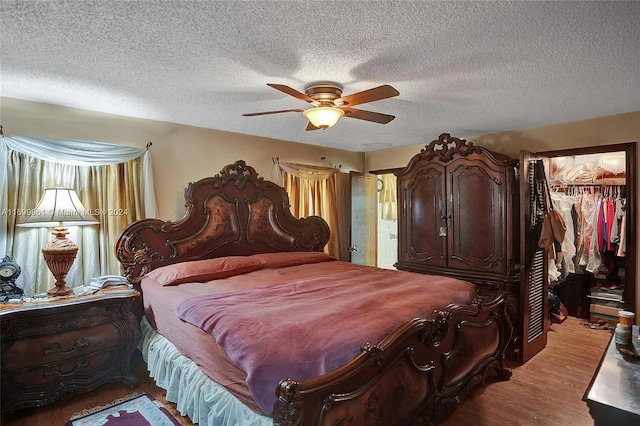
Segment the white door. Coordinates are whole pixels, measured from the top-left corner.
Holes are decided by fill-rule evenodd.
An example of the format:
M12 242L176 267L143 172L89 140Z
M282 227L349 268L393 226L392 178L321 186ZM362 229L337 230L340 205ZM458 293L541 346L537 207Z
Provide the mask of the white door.
M374 174L350 171L351 189L351 241L349 249L351 262L358 264L372 266L376 266L377 258L377 178Z

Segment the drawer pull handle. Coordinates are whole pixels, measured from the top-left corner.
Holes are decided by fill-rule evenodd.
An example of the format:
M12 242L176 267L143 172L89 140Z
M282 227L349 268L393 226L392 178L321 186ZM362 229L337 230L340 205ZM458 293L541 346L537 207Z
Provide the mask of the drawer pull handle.
M57 329L67 329L76 327L78 324L77 318L75 319L68 319L61 322L57 325ZM87 312L82 315L81 318L91 318L97 316L103 315L103 309L91 309L90 312Z
M49 347L44 350L44 355L55 354L63 354L61 355L69 354L74 352L78 349L89 345L89 341L83 338L78 338L75 342L72 348L68 351L62 351L61 347L59 343L54 343Z
M85 359L79 359L81 360L77 360L75 364L75 368L71 371L67 373L63 373L60 371L58 366L55 366L51 368L51 369L44 372L45 376L57 375L59 377L64 377L69 376L75 373L78 368L86 367L89 363L89 361Z
M65 320L58 324L57 327L60 329L66 329L71 328L76 326L77 322L76 320Z

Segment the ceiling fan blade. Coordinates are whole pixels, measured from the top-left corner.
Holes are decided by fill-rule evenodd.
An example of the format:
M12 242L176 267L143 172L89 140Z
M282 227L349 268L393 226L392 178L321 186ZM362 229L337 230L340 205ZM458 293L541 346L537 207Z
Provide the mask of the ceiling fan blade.
M396 116L381 113L351 108L342 108L345 112L344 117L353 118L369 121L381 124L386 124L393 120Z
M308 122L308 124L306 128L306 131L318 130L321 128L317 127L310 122Z
M383 85L378 87L355 93L335 100L334 103L337 105L343 104L349 106L354 106L359 104L371 102L397 96L400 94L396 89L389 85Z
M296 90L290 87L285 85L275 84L267 84L268 86L278 90L284 93L294 97L300 100L302 100L315 105L319 105L317 101L307 95Z
M290 109L286 110L281 110L273 111L261 112L253 113L241 114L244 116L248 116L246 117L253 116L266 115L273 114L289 112L302 112L305 110L301 109Z

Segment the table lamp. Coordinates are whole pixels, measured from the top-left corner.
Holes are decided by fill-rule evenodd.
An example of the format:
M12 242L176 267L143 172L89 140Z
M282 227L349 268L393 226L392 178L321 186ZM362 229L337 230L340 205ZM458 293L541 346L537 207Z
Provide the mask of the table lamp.
M45 245L42 250L43 255L49 269L56 279L55 287L49 290L47 294L51 297L72 294L72 289L66 286L65 278L72 266L79 247L66 237L69 232L66 226L79 226L100 224L81 203L74 189L57 187L46 189L37 206L25 220L17 225L23 227L54 227L53 234L56 238Z

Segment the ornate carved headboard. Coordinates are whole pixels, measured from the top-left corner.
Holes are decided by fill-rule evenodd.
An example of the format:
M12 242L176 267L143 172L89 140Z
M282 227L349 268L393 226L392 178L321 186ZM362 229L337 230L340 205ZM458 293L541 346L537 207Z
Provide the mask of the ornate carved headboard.
M121 264L121 273L132 283L139 282L146 273L158 267L185 261L235 255L247 255L269 252L306 251L322 251L329 238L329 227L322 218L315 216L297 219L291 214L288 195L283 188L258 176L254 168L246 165L244 161L240 160L225 166L219 174L189 184L185 190L185 216L176 222L146 219L131 223L119 236L115 245L115 254Z

